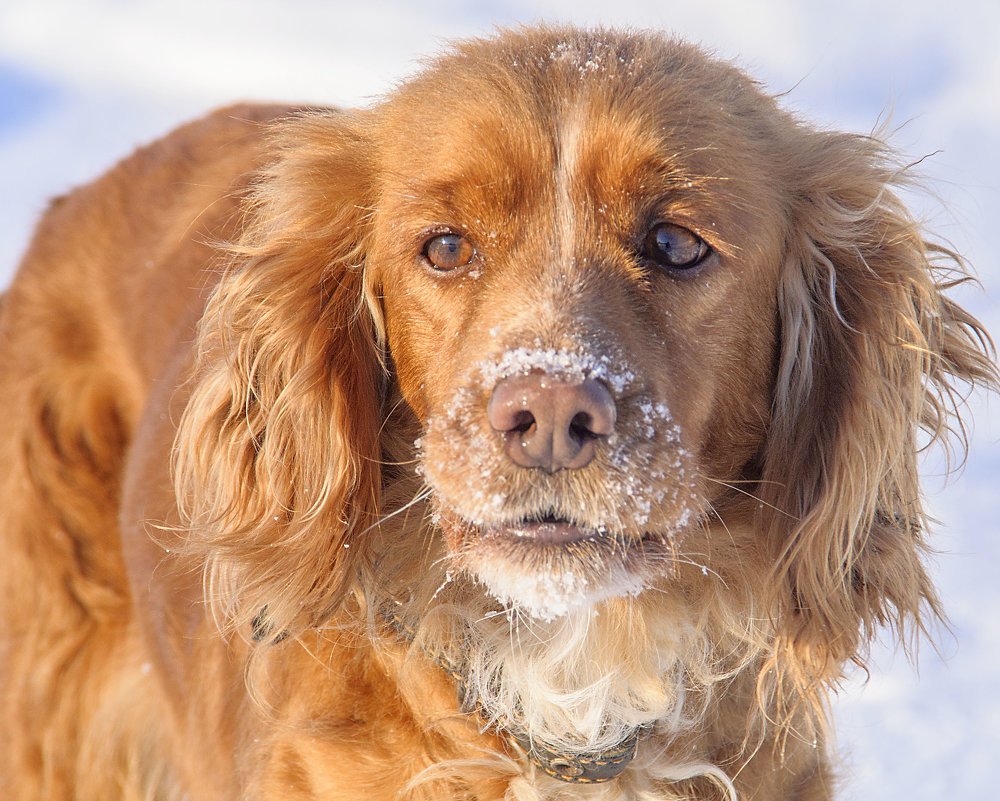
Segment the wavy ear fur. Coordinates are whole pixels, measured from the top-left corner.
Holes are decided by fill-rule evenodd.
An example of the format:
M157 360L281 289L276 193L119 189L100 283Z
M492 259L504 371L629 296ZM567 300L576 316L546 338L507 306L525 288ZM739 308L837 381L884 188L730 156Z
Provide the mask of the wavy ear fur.
M903 639L912 625L918 630L939 614L938 602L923 566L925 524L916 465L919 448L964 430L958 417L961 389L996 383L992 343L977 321L942 293L968 279L960 259L946 248L927 242L893 190L904 180L883 144L872 138L816 132L811 146L799 148L801 182L783 272L779 299L782 339L772 423L763 460L760 516L777 564L775 608L779 635L773 662L783 688L795 687L794 698L814 700L820 685L838 680L845 660L860 662L877 625L890 624Z
M175 444L175 487L191 551L207 564L206 585L218 619L272 642L325 619L350 586L365 553L363 532L374 522L380 491L379 429L381 418L380 318L377 303L364 281L366 217L371 206L369 151L358 118L334 112L315 112L279 123L273 143L276 159L262 175L246 208L246 233L231 249L231 261L210 299L199 327L192 395L181 420Z

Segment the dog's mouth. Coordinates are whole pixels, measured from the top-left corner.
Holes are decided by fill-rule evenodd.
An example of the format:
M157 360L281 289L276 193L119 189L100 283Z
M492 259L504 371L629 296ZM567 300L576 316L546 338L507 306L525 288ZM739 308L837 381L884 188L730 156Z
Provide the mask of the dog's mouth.
M470 521L453 511L440 513L436 521L450 536L453 549L475 547L478 542L488 546L508 542L511 549L522 549L526 553L534 550L552 553L564 552L570 555L584 548L597 549L613 543L619 549L629 543L643 539L644 535L625 534L605 524L572 519L551 509L532 513L528 513L514 520L498 521Z
M505 606L522 610L536 618L551 620L609 597L635 595L645 588L660 549L642 534L628 534L595 523L571 520L553 511L542 511L507 522L472 523L446 511L438 516L438 525L445 535L451 564L470 575Z
M541 514L512 523L486 527L481 532L481 536L515 538L544 545L566 545L596 538L606 534L605 526L587 527L558 516L555 512L549 511Z

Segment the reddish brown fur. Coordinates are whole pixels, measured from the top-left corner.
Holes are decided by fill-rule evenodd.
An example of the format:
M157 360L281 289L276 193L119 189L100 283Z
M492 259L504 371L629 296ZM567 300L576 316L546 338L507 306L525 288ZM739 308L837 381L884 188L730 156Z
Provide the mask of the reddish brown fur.
M680 765L716 765L732 777L740 798L821 801L832 794L821 716L827 693L884 623L902 635L940 612L922 563L926 544L915 462L919 430L946 437L957 386L995 383L989 340L975 321L941 293L963 273L954 255L928 243L892 191L904 179L881 142L814 130L792 119L737 70L657 36L536 29L460 46L372 110L348 113L245 106L223 110L139 151L99 180L53 203L0 310L2 604L0 794L11 799L399 798L603 797L716 798L723 791L706 777L670 774ZM452 679L380 619L377 605L413 594L421 641L432 651L455 649L454 622L434 604L487 612L497 604L474 580L443 588L444 560L475 570L479 534L448 516L477 489L568 497L595 520L608 493L609 462L529 482L467 429L456 429L444 411L465 391L460 411L475 419L490 390L469 380L471 366L535 341L556 349L583 340L627 354L645 394L668 405L695 477L633 526L626 497L609 496L622 515L622 548L645 548L657 593L604 601L593 643L620 675L640 674L642 651L673 627L712 647L691 670L692 725L643 740L634 766L608 785L580 788L539 779L514 743L458 710ZM688 226L710 243L719 259L703 278L681 280L650 272L636 257L635 238L662 217ZM421 242L444 224L476 242L479 276L434 276L418 264ZM421 491L413 440L421 435L438 496L393 515ZM473 476L442 455L459 442L495 468ZM678 510L693 507L693 522L674 532ZM427 520L431 506L443 512L441 531ZM635 411L619 397L620 421Z

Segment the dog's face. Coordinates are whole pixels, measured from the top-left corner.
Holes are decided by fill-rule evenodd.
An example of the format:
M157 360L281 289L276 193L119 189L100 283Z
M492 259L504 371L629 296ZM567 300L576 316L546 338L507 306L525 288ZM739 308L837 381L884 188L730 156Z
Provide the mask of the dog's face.
M777 289L784 236L783 184L757 91L726 67L693 76L660 72L650 53L623 54L610 46L591 43L530 55L509 53L503 83L489 70L469 71L450 63L446 92L418 83L389 106L381 155L387 164L369 261L382 288L389 344L403 394L421 421L420 461L453 562L478 577L498 598L545 618L610 595L636 593L666 561L685 531L704 522L732 479L739 480L758 449L770 411L777 356ZM420 122L420 138L410 136L405 121Z

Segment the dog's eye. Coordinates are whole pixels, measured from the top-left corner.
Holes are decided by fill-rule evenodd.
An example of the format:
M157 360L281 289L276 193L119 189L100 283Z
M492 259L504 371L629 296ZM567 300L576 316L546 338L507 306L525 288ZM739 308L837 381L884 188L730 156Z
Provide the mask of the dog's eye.
M682 270L695 267L709 255L711 249L704 240L686 228L670 223L659 223L650 230L646 237L644 250L645 256L661 266Z
M424 248L424 255L434 268L441 271L451 271L469 264L475 254L475 249L469 240L458 234L443 234L434 237L427 242Z

